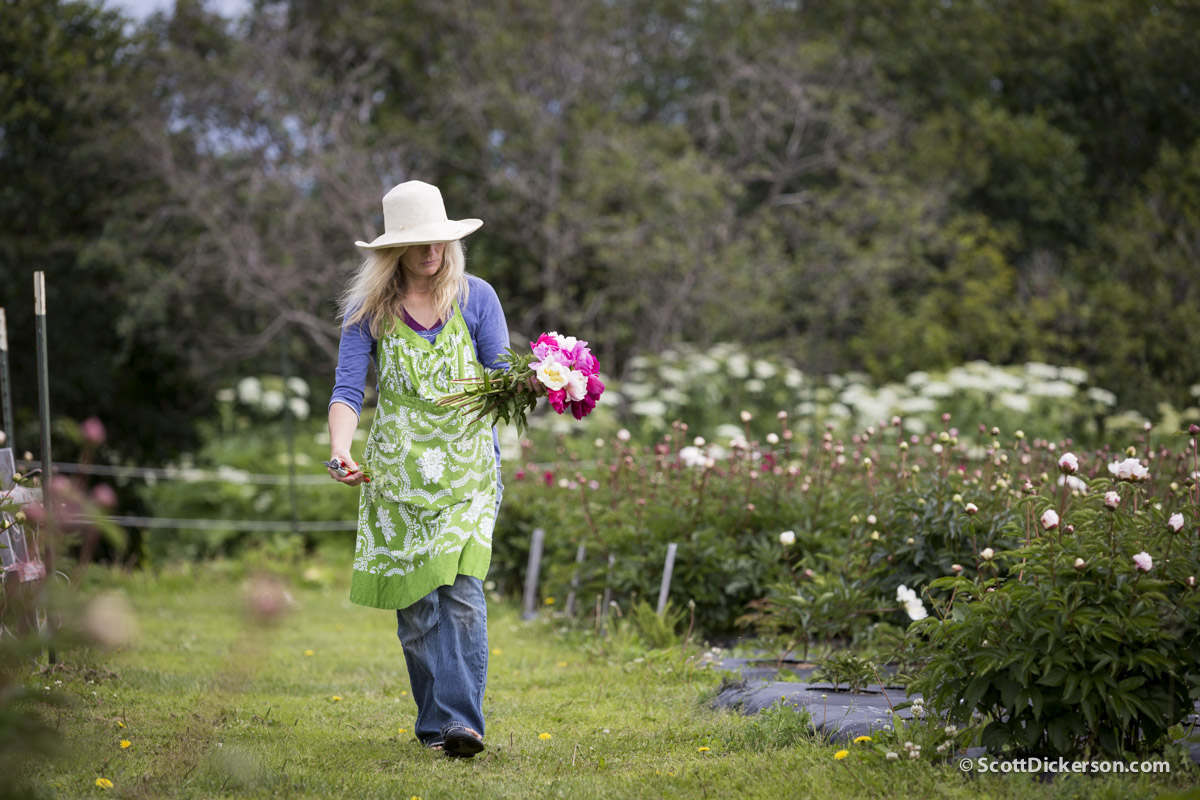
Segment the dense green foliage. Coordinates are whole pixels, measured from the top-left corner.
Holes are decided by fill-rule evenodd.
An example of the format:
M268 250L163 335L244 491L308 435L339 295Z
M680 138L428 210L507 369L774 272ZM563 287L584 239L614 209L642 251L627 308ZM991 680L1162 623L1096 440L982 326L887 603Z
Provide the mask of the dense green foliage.
M625 0L613 3L444 3L428 0L262 3L232 23L191 1L128 28L116 15L76 1L5 2L0 27L0 301L10 312L21 442L32 443L35 398L29 271L49 272L53 408L76 418L99 414L113 432L111 459L158 459L194 442L189 419L212 410L211 386L280 360L316 387L328 387L337 345L334 302L357 258L351 241L379 231L379 196L395 182L416 176L442 186L451 215L483 217L487 225L470 240L470 268L496 285L519 338L557 327L590 339L610 376L623 374L628 357L679 342L749 341L792 356L808 373L865 369L878 381L982 358L998 365L1031 360L1084 367L1125 406L1150 413L1161 399L1182 407L1200 366L1200 283L1194 280L1200 224L1200 75L1191 35L1200 24L1194 3L849 0L833 3Z

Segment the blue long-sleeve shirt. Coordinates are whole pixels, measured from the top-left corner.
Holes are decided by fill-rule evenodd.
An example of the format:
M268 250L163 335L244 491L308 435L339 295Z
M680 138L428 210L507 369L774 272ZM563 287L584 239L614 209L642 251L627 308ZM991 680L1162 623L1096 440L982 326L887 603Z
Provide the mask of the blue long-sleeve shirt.
M503 365L497 359L509 345L509 334L504 313L495 290L486 281L468 274L469 291L467 302L459 306L470 334L477 359L485 368L498 368ZM377 343L371 335L367 322L363 320L353 325L343 325L339 347L338 363L335 373L335 384L329 405L340 401L360 415L364 398L368 367L374 365ZM418 334L431 341L444 328L444 324ZM500 462L498 439L493 427L493 437L498 468Z

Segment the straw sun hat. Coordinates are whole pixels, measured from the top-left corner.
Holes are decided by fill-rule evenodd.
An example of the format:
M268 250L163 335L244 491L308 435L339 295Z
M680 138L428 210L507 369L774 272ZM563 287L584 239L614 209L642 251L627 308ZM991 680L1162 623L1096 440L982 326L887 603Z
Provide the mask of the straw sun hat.
M483 223L478 219L448 220L441 194L436 186L414 180L396 185L382 199L385 232L371 242L356 241L358 247L367 249L448 242L457 240L477 230Z

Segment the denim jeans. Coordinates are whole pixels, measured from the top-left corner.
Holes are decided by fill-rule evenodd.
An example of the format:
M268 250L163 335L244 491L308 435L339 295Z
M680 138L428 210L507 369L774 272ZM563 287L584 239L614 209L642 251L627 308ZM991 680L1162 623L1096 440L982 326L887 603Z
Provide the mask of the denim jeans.
M413 695L418 711L414 730L418 739L426 745L441 742L445 728L458 724L473 729L483 736L485 732L482 706L488 667L487 611L482 582L479 578L459 574L453 585L441 586L405 609L397 609L397 634L403 648ZM503 489L498 477L496 506L498 511Z
M398 636L402 644L414 699L417 705L416 736L423 743L430 744L442 741L442 731L450 725L463 725L484 734L482 703L486 682L488 661L487 616L485 597L480 579L460 574L453 585L440 587L407 608L397 610Z

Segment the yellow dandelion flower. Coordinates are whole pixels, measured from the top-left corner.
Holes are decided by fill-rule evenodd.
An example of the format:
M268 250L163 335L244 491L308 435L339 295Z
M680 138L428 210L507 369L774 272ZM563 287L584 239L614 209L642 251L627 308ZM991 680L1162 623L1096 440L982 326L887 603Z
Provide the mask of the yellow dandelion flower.
M421 800L421 798L415 795L410 797L410 800Z
M401 696L407 696L408 692L406 690L402 690L400 693Z
M130 740L121 740L119 744L122 749L128 749L132 744Z
M502 651L500 648L496 648L492 650L492 655L501 655Z
M841 760L845 758L849 755L849 750L838 750L834 755L834 759Z
M698 752L709 752L710 748L706 746L702 746L697 749Z
M306 649L303 654L307 657L311 657L315 655L315 654L314 650L310 649Z
M547 732L539 733L539 739L544 740L548 740L552 738L551 734Z
M341 696L334 695L331 699L334 702L338 702L342 700Z
M547 605L553 605L555 602L555 598L551 596L552 597L546 597L543 602Z
M402 728L398 728L398 732L399 734L403 734L406 733L406 729Z
M863 735L862 736L856 737L853 741L856 743L861 743L873 741L871 736Z
M561 661L556 665L559 667L565 667L568 665L566 661Z
M125 728L125 727L124 723L118 720L116 724L117 724L119 728Z
M95 782L96 786L103 789L108 789L113 788L113 782L106 778L97 778Z

